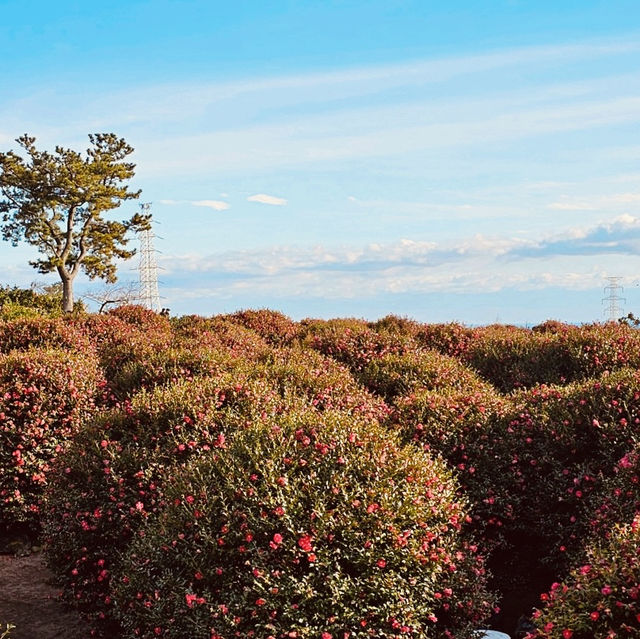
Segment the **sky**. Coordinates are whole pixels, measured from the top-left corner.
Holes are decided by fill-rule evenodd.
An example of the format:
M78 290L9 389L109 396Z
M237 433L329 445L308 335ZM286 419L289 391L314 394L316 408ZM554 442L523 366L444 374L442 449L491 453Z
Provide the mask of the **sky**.
M152 203L161 304L175 314L215 315L245 308L272 308L299 320L306 317L361 317L373 320L391 313L425 322L508 323L530 326L550 318L577 323L607 320L607 277L620 277L621 312L640 315L640 7L637 0L269 0L129 0L104 3L0 0L0 151L19 150L14 139L26 132L37 138L37 147L87 149L89 132L114 132L135 147L136 174L130 186L142 189L141 202ZM0 242L0 286L56 281L56 275L41 276L28 265L36 249ZM137 257L118 266L123 284L137 281ZM130 218L139 204L129 201L112 214L114 219ZM99 292L105 284L81 279L76 293Z

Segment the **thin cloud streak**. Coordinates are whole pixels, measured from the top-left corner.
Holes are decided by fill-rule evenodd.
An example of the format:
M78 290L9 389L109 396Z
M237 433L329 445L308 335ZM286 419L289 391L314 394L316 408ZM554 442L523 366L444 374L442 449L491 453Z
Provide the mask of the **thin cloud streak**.
M283 206L287 204L287 199L282 198L266 194L261 193L246 197L247 201L259 203L276 206Z

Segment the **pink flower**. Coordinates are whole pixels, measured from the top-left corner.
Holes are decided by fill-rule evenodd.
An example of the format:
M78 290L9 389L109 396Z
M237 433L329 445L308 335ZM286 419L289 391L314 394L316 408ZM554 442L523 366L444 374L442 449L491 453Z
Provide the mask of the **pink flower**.
M569 629L564 629L562 633L563 639L571 639L571 638L573 635L573 631Z
M604 595L608 595L611 594L612 590L612 589L610 586L606 585L601 589L601 593Z
M308 535L304 535L298 539L298 546L305 552L311 552L313 549L312 543L312 538Z

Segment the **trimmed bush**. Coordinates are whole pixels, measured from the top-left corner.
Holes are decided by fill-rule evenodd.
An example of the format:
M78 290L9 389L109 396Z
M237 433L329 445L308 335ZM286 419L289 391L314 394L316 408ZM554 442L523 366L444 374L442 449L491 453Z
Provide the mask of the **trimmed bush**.
M42 351L33 349L26 352L16 352L0 356L0 520L4 529L19 525L25 525L37 531L43 490L50 478L52 460L65 448L78 429L95 412L95 399L101 379L96 360L91 355L60 351Z
M171 346L173 337L167 319L139 307L121 307L103 315L90 315L78 322L90 336L95 348L108 385L105 399L109 405L116 405L128 399L140 388L136 386L135 375L130 380L130 386L123 383L126 377L120 377L124 368L129 365L143 368ZM115 311L121 311L119 316Z
M558 334L549 332L535 332L525 329L503 326L492 326L482 329L478 329L476 337L471 343L465 355L465 360L481 375L503 392L509 392L515 389L531 387L541 383L552 384L562 384L577 377L573 359L565 346L558 338Z
M224 318L254 331L269 343L275 346L282 346L291 344L298 335L298 324L285 315L277 311L266 309L260 309L258 310L242 310L230 315L223 316Z
M446 324L425 324L421 328L415 335L415 340L422 346L427 348L436 350L446 355L459 358L463 358L469 347L475 338L476 331L457 323L448 323Z
M57 471L47 491L47 508L44 514L44 542L49 567L59 576L67 600L84 610L107 636L117 630L112 616L111 577L118 564L119 556L137 533L165 507L164 488L167 481L182 472L181 468L188 459L225 446L227 440L237 430L282 411L281 398L267 381L249 379L249 374L237 370L212 378L204 378L139 393L121 409L101 416L79 433L70 447L56 462Z
M345 320L306 320L301 323L300 335L304 346L318 351L325 355L329 356L344 364L354 373L362 371L370 361L391 353L404 353L409 346L415 346L409 338L393 333L379 332L369 328L365 322L360 320L347 319Z
M115 317L143 331L160 332L170 332L170 322L168 318L151 310L139 305L122 305L109 310L106 315L111 317Z
M547 324L532 331L509 326L493 326L477 329L475 337L462 357L486 379L506 393L514 389L531 387L540 384L563 384L597 376L623 368L640 366L640 331L624 325L614 323L586 325L581 327Z
M307 403L319 411L332 410L341 410L352 414L384 420L391 411L384 401L374 396L358 384L348 369L331 358L314 351L293 348L275 350L260 360L260 367L254 368L254 375L258 377L264 376L275 384L284 399L291 396L297 396L305 399Z
M590 517L591 531L600 538L605 538L615 523L629 523L640 510L640 441L619 460L615 467L612 475L606 478L596 498L598 502L594 513L592 506L584 516Z
M400 354L394 353L373 359L357 374L358 379L371 391L380 395L390 402L397 396L405 395L418 390L465 389L470 393L475 388L487 387L486 383L479 379L477 374L456 359L432 350L411 350Z
M529 635L529 639L596 639L612 637L640 637L640 514L629 524L616 526L607 542L592 545L588 550L586 563L574 569L564 583L554 583L548 593L543 595L544 608L535 612L534 617L538 630Z
M157 386L162 386L200 377L215 376L232 367L232 358L225 349L204 348L198 344L194 344L189 347L182 345L178 347L170 347L164 350L145 353L146 357L140 357L122 364L119 370L114 371L111 377L110 386L115 395L119 397L127 397L142 389L151 389Z
M637 371L623 370L599 380L578 383L565 387L537 387L513 397L514 406L501 419L490 420L474 442L466 447L467 459L460 468L460 480L467 490L473 505L472 513L487 546L497 548L490 563L503 591L519 587L532 588L553 577L561 577L584 552L583 546L590 529L595 506L600 503L605 479L614 475L617 462L634 444L640 419L640 375Z
M82 327L78 325L74 319L70 320L59 318L25 318L4 322L0 321L0 353L8 353L14 350L27 350L32 348L57 349L66 349L85 352L91 350L91 341Z
M230 320L221 315L209 319L193 315L180 318L172 322L176 343L187 345L198 344L202 347L226 350L233 357L251 359L256 359L269 353L272 349L263 338L254 331Z
M510 402L502 396L490 385L481 383L467 389L445 388L436 391L423 389L395 399L391 421L405 442L411 442L443 456L457 472L463 487L475 484L475 467L469 463L470 456L478 455L487 446L489 425L501 418L511 406Z
M215 637L315 637L471 637L470 629L491 612L490 597L484 589L484 569L475 546L465 543L461 528L465 520L464 506L455 499L456 485L443 463L401 445L380 426L338 413L307 412L288 416L238 432L225 447L190 464L167 488L168 508L129 547L127 560L121 566L115 586L115 599L125 638L168 637L201 639Z

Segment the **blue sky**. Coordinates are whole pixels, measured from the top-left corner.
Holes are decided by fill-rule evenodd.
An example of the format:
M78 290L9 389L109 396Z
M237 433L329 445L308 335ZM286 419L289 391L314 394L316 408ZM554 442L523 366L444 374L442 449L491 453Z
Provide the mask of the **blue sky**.
M176 313L213 314L243 308L273 307L296 318L350 316L375 318L392 312L429 322L456 320L475 325L497 321L531 325L550 317L575 322L604 320L605 277L620 276L625 289L624 311L640 314L640 10L636 0L580 1L509 0L432 2L427 0L239 1L16 2L0 0L0 149L16 148L14 139L25 132L37 136L39 146L85 148L89 132L114 131L136 148L137 174L132 184L154 205L162 303ZM0 243L0 283L25 285L45 279L27 265L32 249ZM120 266L121 281L136 280L136 260ZM81 281L77 292L101 288L100 283ZM117 214L128 217L136 207L128 202Z

